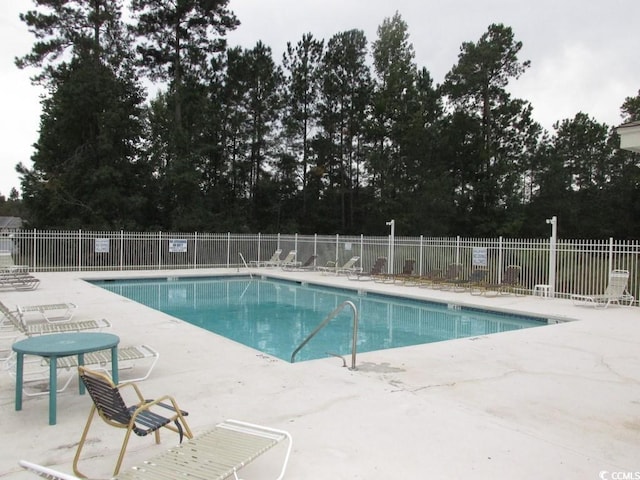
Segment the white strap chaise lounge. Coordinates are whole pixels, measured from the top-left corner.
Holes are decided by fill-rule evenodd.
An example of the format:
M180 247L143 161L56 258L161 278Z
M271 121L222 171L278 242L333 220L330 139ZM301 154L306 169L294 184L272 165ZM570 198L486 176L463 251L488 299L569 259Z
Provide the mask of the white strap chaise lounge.
M33 321L25 322L20 315L16 311L12 311L0 301L0 327L4 327L3 330L11 328L26 336L41 335L56 333L76 332L90 330L98 330L111 327L111 323L106 319L87 319L77 320L75 319L62 322Z
M609 281L604 293L591 295L577 294L570 295L575 304L584 304L593 306L606 308L613 303L620 304L623 302L630 305L635 298L628 292L627 287L629 276L629 270L611 270L609 277Z
M51 323L70 321L73 317L77 306L72 303L56 303L54 304L22 305L17 305L17 312L24 324L29 322L24 318L30 315L28 314L34 314L40 320L44 320Z
M226 420L210 431L172 448L139 466L127 470L114 477L118 480L160 480L186 478L193 480L222 480L231 477L237 479L239 470L284 440L287 440L287 447L282 466L276 480L282 480L285 474L292 448L292 439L290 434L285 431L235 420ZM19 462L22 467L44 478L51 480L78 480L75 476L59 472L46 467L22 460Z
M268 261L253 260L249 262L249 265L253 267L259 267L278 266L280 263L280 256L282 252L282 249L278 249L273 252L271 259L267 260Z

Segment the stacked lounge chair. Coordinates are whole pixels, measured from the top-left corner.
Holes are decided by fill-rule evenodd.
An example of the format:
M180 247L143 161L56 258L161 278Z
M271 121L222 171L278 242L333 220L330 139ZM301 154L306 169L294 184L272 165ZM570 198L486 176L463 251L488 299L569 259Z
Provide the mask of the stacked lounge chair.
M0 289L9 290L9 289L18 290L34 290L39 286L40 280L28 273L28 271L22 268L12 267L5 267L0 270Z

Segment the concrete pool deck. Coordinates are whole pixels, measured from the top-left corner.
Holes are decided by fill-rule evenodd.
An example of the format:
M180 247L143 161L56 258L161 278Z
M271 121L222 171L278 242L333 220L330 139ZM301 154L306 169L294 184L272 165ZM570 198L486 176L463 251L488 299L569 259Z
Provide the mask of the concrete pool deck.
M342 367L342 360L333 358L290 364L265 355L87 283L83 279L225 274L236 270L37 273L41 287L31 292L2 291L0 299L6 306L68 302L79 305L77 317L107 318L114 326L109 331L120 336L122 345L148 343L160 352L160 359L150 378L139 384L146 397L173 394L182 408L189 411L189 423L196 436L228 417L283 429L292 433L294 444L286 479L366 479L411 478L455 479L538 478L583 479L614 478L613 472L640 472L640 308L612 306L606 309L577 306L566 300L524 296L487 297L407 286L351 281L343 277L262 269L270 276L369 290L571 321L543 327L397 349L358 354L356 372ZM4 370L0 375L0 479L37 478L18 467L21 458L69 473L75 450L91 404L89 396L78 396L76 379L58 398L58 425L47 425L48 397L25 397L22 411L14 411L15 384ZM91 478L109 478L124 432L94 420L80 466ZM131 439L123 469L139 464L176 443L175 433L165 431L159 446L149 437ZM258 480L274 478L285 449L277 447L241 471L242 478Z

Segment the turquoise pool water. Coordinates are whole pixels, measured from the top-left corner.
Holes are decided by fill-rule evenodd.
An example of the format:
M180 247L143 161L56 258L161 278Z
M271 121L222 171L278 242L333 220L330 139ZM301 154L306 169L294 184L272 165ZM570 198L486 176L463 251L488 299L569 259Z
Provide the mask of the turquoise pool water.
M92 281L95 285L270 355L289 361L294 350L338 305L348 300L355 304L359 312L358 353L496 333L512 330L547 325L544 320L531 317L515 316L376 294L360 294L355 291L270 279L239 277L178 278L105 281ZM347 307L310 341L296 356L296 361L323 358L331 354L350 356L352 337L352 311Z

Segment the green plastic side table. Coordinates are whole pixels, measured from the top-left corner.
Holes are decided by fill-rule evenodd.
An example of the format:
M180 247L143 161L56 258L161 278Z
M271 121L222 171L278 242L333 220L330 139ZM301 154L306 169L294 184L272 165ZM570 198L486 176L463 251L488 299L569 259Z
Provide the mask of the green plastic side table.
M35 336L14 343L12 349L17 353L15 410L20 411L22 407L24 355L37 355L48 359L50 371L49 398L49 425L56 425L57 395L57 357L78 355L78 365L84 365L84 353L110 349L112 362L112 376L114 383L118 384L118 363L117 346L120 340L118 336L113 334L96 332L81 332L79 333L65 333ZM84 384L79 380L79 393L84 395Z

